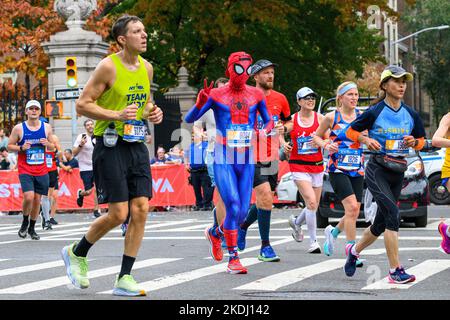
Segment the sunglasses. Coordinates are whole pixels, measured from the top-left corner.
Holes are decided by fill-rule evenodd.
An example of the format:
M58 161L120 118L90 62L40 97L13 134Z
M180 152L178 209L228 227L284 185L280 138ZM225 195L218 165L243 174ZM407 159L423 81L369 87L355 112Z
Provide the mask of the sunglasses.
M307 96L301 99L308 101L316 100L316 97L314 96Z
M36 110L36 111L41 109L38 107L29 107L28 110Z
M239 64L235 63L237 64L234 64L234 71L239 75L243 74L245 70L243 66ZM249 76L251 73L251 66L249 66L246 71Z

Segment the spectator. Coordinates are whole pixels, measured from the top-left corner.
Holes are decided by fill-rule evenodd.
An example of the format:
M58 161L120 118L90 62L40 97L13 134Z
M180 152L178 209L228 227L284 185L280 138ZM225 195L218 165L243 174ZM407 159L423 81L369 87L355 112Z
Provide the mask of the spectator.
M60 163L60 167L65 171L68 172L72 172L72 169L75 168L79 168L79 164L77 159L74 158L73 154L71 149L65 149L64 154L65 161L62 163Z
M178 164L182 164L184 162L184 158L183 151L181 150L179 145L178 144L171 148L168 154L171 159L172 159L174 163Z
M190 174L190 183L193 186L196 199L196 205L193 210L212 210L213 206L212 202L213 198L214 187L211 186L211 180L208 174L207 167L205 160L208 143L207 141L202 141L202 134L195 129L193 137L193 141L185 155L185 165Z
M14 153L9 153L6 147L0 147L0 170L15 170L17 167L17 159Z
M8 133L6 129L2 128L0 128L0 148L3 147L7 148L9 140L8 135Z
M171 164L175 163L174 162L170 156L168 155L163 147L158 147L157 151L157 155L152 160L151 158L150 164L153 165Z

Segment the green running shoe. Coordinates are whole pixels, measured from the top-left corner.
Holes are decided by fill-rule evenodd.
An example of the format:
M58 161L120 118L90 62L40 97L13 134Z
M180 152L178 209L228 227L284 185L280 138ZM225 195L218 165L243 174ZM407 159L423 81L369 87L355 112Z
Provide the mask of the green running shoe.
M122 296L146 296L146 291L140 287L131 275L125 274L127 275L124 275L119 279L117 275L116 278L113 290L113 295Z
M88 288L90 284L87 276L88 268L88 263L86 257L77 257L73 252L73 248L78 244L75 241L72 245L66 246L62 249L61 254L66 268L66 272L72 284L77 288L84 289Z

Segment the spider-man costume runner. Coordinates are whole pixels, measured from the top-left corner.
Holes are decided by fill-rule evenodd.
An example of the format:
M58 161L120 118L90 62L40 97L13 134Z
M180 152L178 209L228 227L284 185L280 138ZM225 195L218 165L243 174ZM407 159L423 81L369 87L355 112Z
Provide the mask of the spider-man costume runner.
M252 60L250 55L244 52L234 52L229 57L225 75L230 79L226 86L212 89L212 83L208 88L205 80L205 87L199 93L196 103L186 116L185 121L191 123L197 120L212 107L215 116L217 132L214 155L214 174L218 190L225 204L226 210L226 215L223 225L216 228L205 229L205 234L211 245L211 254L216 261L221 261L223 257L220 235L224 235L230 256L227 269L227 273L238 274L247 273L247 269L240 264L237 249L237 232L238 226L245 219L251 199L254 171L253 149L251 145L255 127L257 112L259 112L264 122L264 128L261 132L269 132L273 126L273 122L267 108L263 92L254 87L245 84L249 77Z

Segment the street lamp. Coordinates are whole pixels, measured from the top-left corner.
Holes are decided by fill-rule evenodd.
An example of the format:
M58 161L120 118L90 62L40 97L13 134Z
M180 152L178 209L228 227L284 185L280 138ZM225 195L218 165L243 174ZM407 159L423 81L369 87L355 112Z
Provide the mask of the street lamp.
M450 28L450 26L448 25L440 25L442 26L431 27L425 28L418 31L402 38L395 41L391 43L390 50L391 48L391 58L392 60L392 55L393 53L394 55L395 62L394 64L398 65L398 54L395 54L394 53L394 45L405 40L410 38L423 32L429 31L432 30L442 30Z

